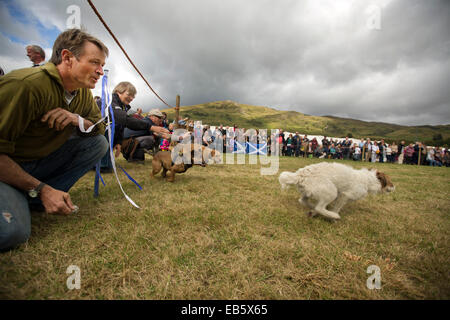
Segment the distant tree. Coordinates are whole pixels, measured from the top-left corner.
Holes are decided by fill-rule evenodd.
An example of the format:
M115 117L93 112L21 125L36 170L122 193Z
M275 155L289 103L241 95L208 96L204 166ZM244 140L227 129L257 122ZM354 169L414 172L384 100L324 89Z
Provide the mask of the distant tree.
M353 134L350 132L346 134L347 137L352 138L353 138Z
M440 133L433 135L433 141L438 141L443 140L442 134Z

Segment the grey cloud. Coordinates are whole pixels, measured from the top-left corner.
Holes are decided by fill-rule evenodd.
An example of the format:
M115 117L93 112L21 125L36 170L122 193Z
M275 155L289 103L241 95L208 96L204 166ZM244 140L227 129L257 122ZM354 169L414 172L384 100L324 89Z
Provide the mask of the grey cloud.
M368 17L365 11L372 2L354 1L269 1L169 0L121 2L117 1L95 0L96 6L140 69L160 95L170 104L174 104L176 94L181 94L183 106L227 99L243 103L261 105L316 115L329 114L367 120L393 122L401 124L434 124L450 122L450 97L447 88L450 76L449 2L412 0L372 1L381 7L381 30L369 30L366 25ZM46 23L58 26L64 25L66 19L65 8L71 4L78 4L82 10L82 23L89 31L103 40L112 49L107 64L116 83L123 77L136 84L139 90L135 103L145 109L163 106L148 90L94 15L86 1L73 1L40 1L36 15ZM31 0L19 0L23 5L30 4ZM122 76L119 70L130 70Z

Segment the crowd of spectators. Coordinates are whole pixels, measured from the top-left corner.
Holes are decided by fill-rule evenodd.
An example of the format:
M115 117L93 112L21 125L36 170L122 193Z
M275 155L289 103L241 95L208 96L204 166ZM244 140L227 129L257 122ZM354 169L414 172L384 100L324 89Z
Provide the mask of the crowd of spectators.
M281 131L279 137L281 155L286 156L300 156L313 158L340 159L371 162L408 164L413 165L450 166L450 154L448 149L437 147L427 146L420 142L406 144L404 140L398 144L394 142L390 144L386 143L384 139L377 141L373 141L369 138L354 142L347 137L344 139L329 139L325 136L320 142L315 138L309 139L307 135L301 136L296 131L295 135L291 134L287 136Z
M233 127L224 127L221 125L213 130L208 126L203 126L203 145L210 146L215 143L219 137L222 138L223 152L235 152L236 148L235 141L242 141L238 134L242 134L246 142L252 143L258 145L266 144L267 152L268 156L272 153L271 146L272 139L277 139L279 143L279 155L290 157L302 157L328 159L337 159L372 162L408 164L413 165L450 166L450 154L448 149L437 147L426 146L420 142L406 144L404 140L399 143L386 143L384 139L376 141L369 138L360 140L354 142L348 137L341 139L324 137L319 140L315 137L309 138L307 134L301 136L298 132L292 133L285 133L281 128L276 136L275 134L270 135L267 131L263 134L258 130Z

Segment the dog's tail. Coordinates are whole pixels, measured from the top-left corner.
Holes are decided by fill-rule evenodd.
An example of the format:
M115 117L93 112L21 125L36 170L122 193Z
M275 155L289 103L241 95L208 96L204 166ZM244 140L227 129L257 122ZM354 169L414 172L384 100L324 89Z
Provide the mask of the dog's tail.
M285 189L289 187L289 185L299 184L299 176L296 172L292 172L284 171L286 172L282 172L279 177L279 182L281 186L282 189Z

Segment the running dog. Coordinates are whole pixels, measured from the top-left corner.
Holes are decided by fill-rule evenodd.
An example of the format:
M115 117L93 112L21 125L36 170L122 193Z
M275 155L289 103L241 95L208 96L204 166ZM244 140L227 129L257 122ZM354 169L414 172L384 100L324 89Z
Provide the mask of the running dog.
M347 202L362 199L370 193L391 192L396 189L387 175L377 170L362 169L358 170L346 165L335 163L322 162L317 164L310 165L300 169L295 172L282 172L279 177L279 182L283 190L290 185L296 185L302 196L299 200L300 203L308 207L312 210L308 215L313 216L320 214L328 218L336 220L341 219L339 212ZM334 203L331 209L327 208L333 201Z

